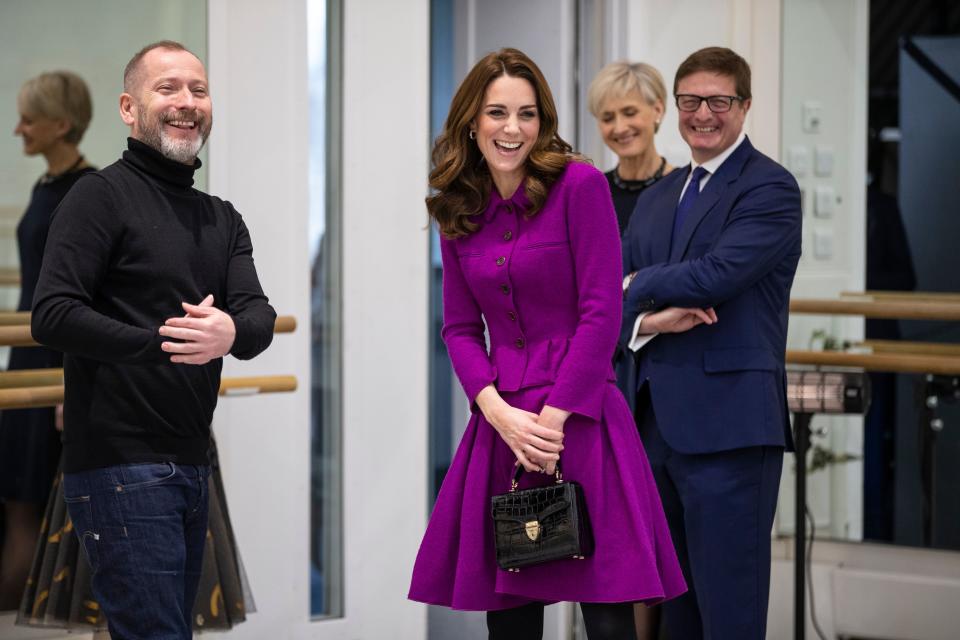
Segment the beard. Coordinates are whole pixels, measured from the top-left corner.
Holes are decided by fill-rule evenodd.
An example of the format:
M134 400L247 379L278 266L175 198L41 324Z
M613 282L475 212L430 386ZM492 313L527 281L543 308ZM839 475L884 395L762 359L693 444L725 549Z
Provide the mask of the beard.
M141 107L138 111L138 128L142 142L158 150L161 154L169 159L186 164L193 164L196 158L209 136L212 126L212 118L207 118L203 113L196 110L180 110L175 112L161 113L155 119L149 120L146 115L145 110ZM200 134L191 139L183 139L175 138L167 134L164 125L171 121L180 121L195 122L196 131Z

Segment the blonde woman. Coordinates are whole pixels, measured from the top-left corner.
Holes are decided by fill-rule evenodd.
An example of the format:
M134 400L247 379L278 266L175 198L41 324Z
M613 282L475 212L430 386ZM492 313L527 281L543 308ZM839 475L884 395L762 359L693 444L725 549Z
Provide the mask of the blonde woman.
M621 234L625 229L640 193L674 169L656 150L655 135L659 129L666 107L667 93L661 74L651 65L643 63L614 62L604 67L591 83L588 93L588 107L596 119L603 141L619 157L617 166L605 174L612 194Z
M640 194L674 169L656 150L655 135L659 130L667 103L666 87L659 71L649 64L620 61L608 64L595 77L588 90L588 107L596 119L604 143L619 157L617 166L605 173L611 192L621 235L625 230ZM637 636L639 640L657 638L660 615L659 608L649 608L639 602L635 607Z
M24 83L17 99L19 119L13 133L22 138L23 152L29 156L44 156L46 171L34 186L28 206L17 228L21 278L21 291L17 310L30 311L40 268L51 214L69 190L82 175L93 170L79 150L79 144L93 115L89 89L79 76L66 70L40 74ZM0 609L16 609L28 573L44 509L57 468L60 452L59 435L55 426L57 412L52 408L4 411L0 417L0 496L3 500L6 525L0 569ZM36 369L62 366L62 354L48 349L13 347L10 355L9 370Z

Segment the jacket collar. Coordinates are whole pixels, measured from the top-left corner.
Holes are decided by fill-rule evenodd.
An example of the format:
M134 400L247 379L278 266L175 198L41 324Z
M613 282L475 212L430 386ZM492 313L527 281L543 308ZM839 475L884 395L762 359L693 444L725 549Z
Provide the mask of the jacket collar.
M702 191L694 209L689 214L671 248L671 233L673 226L673 220L683 187L691 169L691 164L676 169L662 179L662 187L658 191L658 199L651 206L656 213L655 222L650 226L652 256L655 263L680 262L698 225L716 203L729 184L739 178L749 157L755 152L748 136L734 151L716 170Z
M747 159L755 151L746 136L743 141L718 167L700 194L693 208L687 216L673 241L670 253L670 262L682 260L696 229L700 223L709 213L726 189L728 184L740 177Z
M489 199L487 206L483 213L484 220L488 223L494 219L499 211L512 208L514 212L521 213L526 212L530 206L530 202L525 193L525 180L516 190L510 198L504 199L499 193L495 187L491 188Z

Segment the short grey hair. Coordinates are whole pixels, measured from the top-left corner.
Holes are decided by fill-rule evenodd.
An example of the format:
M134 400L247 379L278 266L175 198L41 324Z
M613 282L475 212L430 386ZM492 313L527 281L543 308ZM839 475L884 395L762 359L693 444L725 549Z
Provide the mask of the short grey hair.
M137 52L130 60L127 64L124 71L123 82L124 93L132 93L139 83L140 80L139 75L142 59L146 54L155 49L163 49L173 51L184 51L199 59L197 55L180 43L172 40L162 40L147 45Z
M77 74L67 71L52 71L43 73L26 81L22 86L18 95L18 108L24 114L58 120L66 120L71 125L64 137L65 141L72 144L79 144L92 118L92 103L89 90L83 79Z
M606 65L592 81L588 90L587 105L594 117L599 118L603 102L612 97L622 97L637 91L649 105L654 106L659 100L665 111L667 107L667 93L665 84L659 71L651 65L642 62L632 63L623 60Z

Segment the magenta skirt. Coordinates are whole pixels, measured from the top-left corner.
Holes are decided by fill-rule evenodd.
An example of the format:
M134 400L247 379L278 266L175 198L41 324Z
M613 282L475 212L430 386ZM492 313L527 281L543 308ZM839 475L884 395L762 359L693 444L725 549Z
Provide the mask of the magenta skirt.
M496 565L490 497L508 491L516 459L494 429L480 414L473 414L443 483L416 559L408 598L412 600L464 610L498 610L535 602L644 602L652 605L685 593L686 589L652 474L627 403L612 382L604 398L603 419L598 422L576 414L567 419L561 462L565 479L578 481L583 487L596 544L595 554L584 560L561 560L523 569L518 573L503 571ZM539 413L551 387L538 387L502 394L509 405ZM542 474L524 474L520 482L521 489L553 481Z

